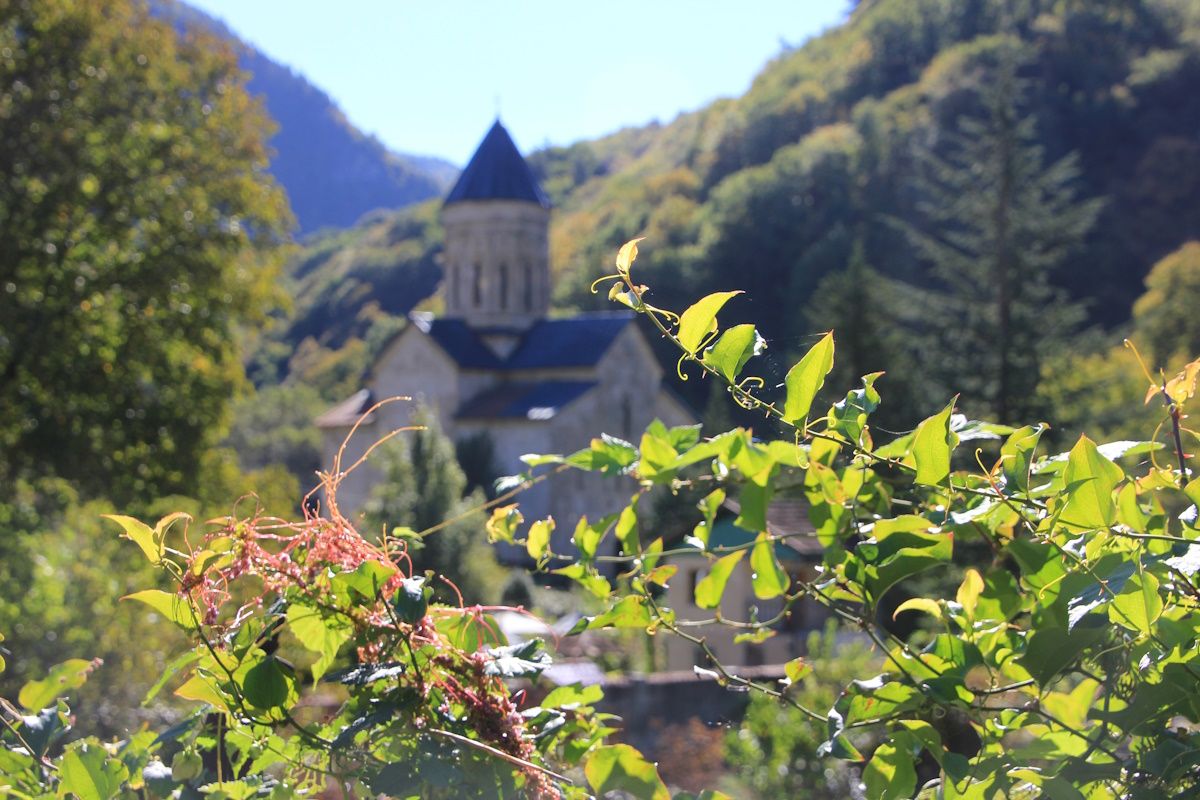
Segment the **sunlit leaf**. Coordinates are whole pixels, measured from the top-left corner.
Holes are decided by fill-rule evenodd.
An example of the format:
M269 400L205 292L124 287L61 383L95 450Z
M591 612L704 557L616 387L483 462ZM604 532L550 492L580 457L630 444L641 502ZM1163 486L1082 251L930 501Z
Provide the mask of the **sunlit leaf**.
M786 392L783 413L784 420L792 424L800 424L806 419L813 402L834 362L834 341L832 331L823 336L785 376L785 386Z
M950 420L956 401L951 401L941 412L923 421L918 427L913 440L912 457L916 467L915 483L926 485L939 485L949 477L952 451L959 438L950 430Z
M590 787L599 797L614 791L626 792L639 800L670 800L670 794L653 764L645 760L637 750L625 743L595 748L584 760L584 772Z
M703 357L703 363L715 370L730 383L736 383L738 376L750 358L766 350L766 342L752 324L741 324L726 330L712 347L707 349Z
M713 564L704 578L697 582L694 593L697 606L706 609L714 609L719 607L727 582L735 567L745 555L745 550L739 550L717 560Z
M716 330L716 315L729 300L743 292L740 291L715 292L703 298L684 311L680 318L678 334L680 345L689 353L694 354L708 336Z
M555 525L553 518L548 518L536 521L530 525L526 540L526 549L529 556L537 563L542 563L548 554L552 535ZM586 528L586 519L580 521Z
M790 586L790 578L779 562L775 550L775 544L767 533L759 533L750 556L750 564L752 571L752 585L755 596L760 599L771 599L785 594Z
M1115 504L1112 492L1124 477L1122 469L1103 455L1092 441L1082 435L1070 452L1063 478L1067 487L1067 504L1060 518L1062 522L1082 528L1100 528L1110 526L1115 520Z
M48 706L57 698L66 696L71 691L83 685L95 664L83 659L70 659L52 667L44 678L25 683L18 694L18 699L22 706L31 711L38 711Z

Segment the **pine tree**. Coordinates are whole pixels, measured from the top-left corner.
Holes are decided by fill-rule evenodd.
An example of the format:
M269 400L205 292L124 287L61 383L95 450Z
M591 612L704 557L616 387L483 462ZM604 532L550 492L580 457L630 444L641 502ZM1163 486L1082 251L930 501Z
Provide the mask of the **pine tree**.
M1042 360L1061 349L1083 318L1082 309L1053 284L1055 269L1080 245L1097 217L1099 200L1078 201L1074 187L1079 171L1074 153L1046 165L1043 149L1037 143L1035 118L1021 113L1021 90L1016 53L1002 50L996 67L983 76L976 96L978 112L962 117L939 154L928 152L921 158L927 172L919 187L923 198L917 209L923 224L906 228L911 242L937 282L923 309L923 363L944 395L961 390L965 405L1005 423L1037 415L1035 395Z
M495 600L504 578L484 531L482 514L462 515L486 501L481 490L466 493L467 479L456 458L454 445L442 432L433 413L425 409L417 409L412 424L424 426L404 439L398 439L382 448L381 462L385 478L371 491L365 510L365 530L369 532L405 528L419 533L450 520L445 526L420 540L409 543L415 573L431 570L452 580L469 604ZM436 587L442 592L448 587Z

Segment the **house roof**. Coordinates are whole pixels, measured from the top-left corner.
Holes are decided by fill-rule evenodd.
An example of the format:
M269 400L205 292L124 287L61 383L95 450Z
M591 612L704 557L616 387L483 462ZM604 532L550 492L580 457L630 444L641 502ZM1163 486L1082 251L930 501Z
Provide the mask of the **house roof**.
M549 199L542 190L531 170L503 125L497 120L486 135L446 199L445 205L464 201L515 200L535 203L545 208L550 208Z
M567 405L596 386L596 382L582 381L536 381L532 382L508 382L485 390L464 403L457 411L456 417L460 419L521 419L533 421L544 421L553 418Z
M413 324L432 339L458 366L468 369L495 370L527 370L565 368L583 368L595 366L625 327L633 321L633 314L626 312L599 312L566 318L541 320L523 333L515 332L521 339L510 355L503 360L483 341L482 336L497 332L510 333L507 329L502 331L471 328L464 320L455 318L435 318L420 314L411 315Z
M521 342L506 361L505 366L511 369L565 368L595 366L618 336L633 320L632 312L608 312L604 313L583 314L567 318L540 320L524 336Z
M501 365L501 361L495 354L462 319L436 318L415 314L410 317L414 325L429 336L452 360L461 367L473 369L498 369Z

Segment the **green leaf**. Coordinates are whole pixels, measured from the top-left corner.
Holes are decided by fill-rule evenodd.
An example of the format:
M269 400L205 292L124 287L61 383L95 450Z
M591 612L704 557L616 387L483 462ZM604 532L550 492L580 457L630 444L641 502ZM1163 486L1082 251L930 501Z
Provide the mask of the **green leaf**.
M766 350L766 343L752 324L742 324L726 330L714 345L706 351L702 359L704 364L710 367L731 383L736 383L738 376L750 358Z
M1115 520L1116 509L1113 497L1113 490L1124 477L1122 469L1103 455L1092 441L1082 435L1070 452L1063 479L1067 487L1067 502L1059 520L1065 524L1087 529L1110 527Z
M814 671L812 667L803 657L798 657L785 663L784 667L786 676L791 683L796 683L802 680Z
M435 617L435 626L454 646L469 653L474 652L486 645L508 645L494 618L488 615L464 612L451 615Z
M863 780L866 785L866 800L906 800L915 794L917 778L911 753L908 746L911 735L898 733L893 735L892 741L881 744L877 749L863 771Z
M225 697L209 677L197 671L175 691L175 695L187 699L205 703L219 709L228 710L228 705Z
M609 627L622 628L646 628L654 624L654 618L644 598L639 595L626 595L605 612L594 617L583 617L570 633ZM664 611L664 616L668 616L668 612Z
M603 434L598 438L592 439L589 448L577 452L567 457L566 463L577 468L588 471L599 471L605 474L614 475L622 474L638 459L638 451L632 444L609 434Z
M597 684L586 685L576 684L554 688L544 699L540 705L544 708L561 708L567 706L590 706L600 701L604 696L602 687Z
M751 480L744 483L739 494L739 513L734 522L736 526L748 531L764 531L768 529L767 518L767 512L773 493L773 484L768 480L765 485L761 485ZM765 472L772 473L770 468Z
M160 563L162 558L161 540L156 540L155 533L149 526L133 517L119 515L103 514L102 517L117 523L122 528L123 536L137 544L149 561L156 565Z
M632 265L636 260L638 253L638 249L637 244L645 238L639 237L625 243L619 250L616 259L616 267L619 273L623 276L628 276Z
M634 747L624 744L597 747L590 752L584 761L584 772L589 785L597 795L602 797L611 791L623 791L640 800L670 800L670 794L653 764L649 763Z
M1113 600L1109 610L1109 617L1112 622L1137 631L1145 636L1153 632L1154 626L1164 609L1163 601L1159 593L1159 582L1153 574L1146 572L1141 572L1132 576L1121 591Z
M755 596L760 599L771 599L785 594L790 585L790 578L777 559L775 552L775 546L768 534L764 532L758 534L750 558L750 564L752 571L752 583Z
M119 793L124 780L128 775L128 770L120 760L110 759L104 749L97 745L85 742L67 750L63 755L59 768L59 797L73 795L81 800L109 800Z
M38 711L48 706L56 699L83 685L94 664L84 659L70 659L52 667L44 679L26 682L19 692L18 699L22 706L31 711Z
M939 602L930 598L914 597L906 600L899 605L893 613L893 620L897 619L900 614L909 611L922 611L929 614L939 621L944 619L944 612Z
M261 709L270 709L282 706L287 702L290 692L290 680L277 659L273 656L267 656L248 670L243 679L242 690L245 699L252 705Z
M495 508L485 524L489 542L494 543L498 541L510 544L514 543L514 534L523 521L523 517L518 509L518 504L511 504Z
M718 608L728 580L734 568L745 555L745 550L739 550L719 559L714 563L705 577L696 584L694 595L697 606L706 609L713 609Z
M593 566L580 563L575 563L559 569L552 570L551 574L562 575L578 583L595 596L601 599L606 599L612 594L612 589L608 580L597 572Z
M551 540L551 535L555 527L555 522L552 517L532 523L527 534L526 545L527 552L534 561L539 564L543 563L548 554ZM581 523L586 527L586 519L581 519Z
M304 647L319 654L319 658L313 665L311 670L313 681L319 681L333 663L339 650L352 637L353 629L344 619L332 616L326 617L320 609L300 603L292 603L287 610L287 620L289 629Z
M880 395L874 387L875 381L885 373L877 372L862 377L863 387L849 392L844 399L831 407L827 417L830 428L842 434L848 440L856 445L861 443L862 437L869 415L879 408L881 400Z
M615 530L615 534L621 545L622 552L627 555L635 555L640 552L640 542L638 528L638 506L640 495L635 495L631 500L630 504L623 508L618 517Z
M877 600L895 583L950 560L954 548L951 534L932 529L928 520L911 514L891 519L879 520L874 527L874 538L861 543L855 552L868 564L863 584Z
M135 600L149 606L165 618L188 631L195 629L196 625L196 620L189 602L185 597L160 590L144 590L122 597L121 600Z
M1014 490L1023 491L1028 490L1028 479L1033 457L1044 429L1043 425L1020 427L1010 435L1001 449L1001 467L1007 486Z
M1083 651L1107 637L1106 626L1093 626L1081 624L1070 630L1048 626L1037 628L1029 639L1025 653L1017 660L1041 686L1046 686L1060 672L1074 662Z
M573 536L573 541L580 552L581 559L586 562L592 561L605 535L617 519L617 515L611 514L589 524L586 516L580 518Z
M432 595L432 588L426 585L426 579L422 576L414 576L402 580L393 600L393 605L398 619L413 626L427 615L429 601Z
M956 594L956 600L962 607L968 619L973 619L979 598L985 587L983 579L979 572L973 568L968 568L965 573L964 578Z
M336 593L351 599L353 594L358 594L363 600L374 601L384 587L397 571L395 567L376 560L369 560L361 563L354 571L337 573L331 580L332 587Z
M709 335L717 330L716 315L729 300L743 292L739 291L730 291L710 294L686 309L680 317L678 337L681 346L690 354L694 354Z
M801 360L790 369L785 377L786 394L783 412L784 420L794 425L801 424L806 419L813 402L833 364L834 358L834 342L832 332L828 332L809 350Z
M697 506L705 518L693 528L693 535L701 549L707 549L710 534L718 511L724 502L726 497L724 489L717 488L699 501Z
M956 399L950 402L941 412L923 421L917 428L913 442L912 457L916 467L915 483L925 485L940 485L948 478L950 471L951 453L959 438L950 430L950 421Z

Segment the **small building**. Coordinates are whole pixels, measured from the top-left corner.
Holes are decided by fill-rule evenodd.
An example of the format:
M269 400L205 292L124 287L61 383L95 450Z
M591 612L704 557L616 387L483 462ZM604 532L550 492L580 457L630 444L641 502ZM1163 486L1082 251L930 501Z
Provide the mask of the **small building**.
M776 634L760 643L736 642L740 629L717 624L688 629L703 638L723 665L734 667L756 667L782 664L805 653L808 636L823 627L829 616L827 608L806 597L794 604L785 619L775 626ZM782 499L773 500L767 511L768 533L783 538L775 543L776 557L794 581L811 581L816 577L815 566L821 562L823 550L808 516L808 504L802 500ZM678 620L695 622L713 619L717 610L700 608L695 602L695 587L708 573L714 561L698 553L671 557L678 570L669 582L666 605L675 611ZM733 621L768 620L778 615L783 609L783 599L761 600L754 595L749 557L743 557L729 577L719 610L722 618ZM735 500L726 501L714 524L707 542L711 549L745 546L754 541L757 533L737 527L734 521L741 510ZM666 637L666 670L671 671L689 670L695 665L705 666L707 660L697 646L679 637Z
M662 388L663 372L631 313L615 312L551 316L551 272L547 245L551 205L505 128L496 121L444 202L443 294L445 313L441 316L412 314L409 323L384 349L357 393L320 416L315 423L323 430L323 462L326 470L357 420L379 400L405 395L435 411L446 434L457 440L483 433L491 438L498 470L511 475L526 469L519 457L529 453L568 453L585 447L602 432L634 440L656 416L669 426L694 423L693 414ZM519 497L526 520L553 516L558 523L556 547L564 546L580 516L601 516L621 507L632 489L621 481L570 470L530 489ZM408 422L413 404L393 403L383 406L362 423L347 447L342 464L352 464L374 441ZM345 478L338 491L338 505L348 517L360 510L381 475L368 463Z

